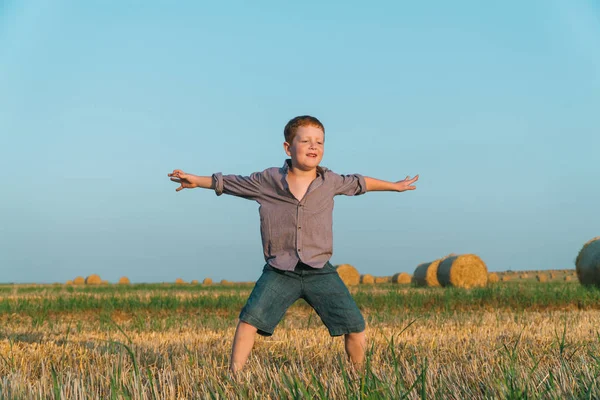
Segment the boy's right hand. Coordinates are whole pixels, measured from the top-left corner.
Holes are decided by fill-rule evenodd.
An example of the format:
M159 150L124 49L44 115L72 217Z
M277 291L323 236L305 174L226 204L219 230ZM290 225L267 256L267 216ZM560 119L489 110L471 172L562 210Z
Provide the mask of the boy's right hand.
M185 188L195 188L199 186L194 179L195 175L188 174L183 171L176 169L171 173L167 175L171 178L171 181L179 183L181 186L176 189L177 192Z

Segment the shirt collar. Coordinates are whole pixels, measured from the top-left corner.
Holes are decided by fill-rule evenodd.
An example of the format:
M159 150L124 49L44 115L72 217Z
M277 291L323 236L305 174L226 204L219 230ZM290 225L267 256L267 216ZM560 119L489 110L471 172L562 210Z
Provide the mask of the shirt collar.
M282 171L284 175L286 175L291 167L292 166L291 159L286 159L282 168ZM324 174L328 169L324 167L318 166L317 167L317 176L324 176Z

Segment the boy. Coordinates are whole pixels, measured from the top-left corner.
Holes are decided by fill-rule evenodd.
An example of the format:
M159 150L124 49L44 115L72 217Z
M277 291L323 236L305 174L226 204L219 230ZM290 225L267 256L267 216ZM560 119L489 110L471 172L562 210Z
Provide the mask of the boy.
M353 365L362 366L365 354L365 323L362 315L345 285L329 261L332 254L332 214L335 195L359 195L369 191L403 191L416 189L412 184L418 180L418 175L398 182L388 182L358 175L339 175L319 165L324 153L325 130L320 121L312 116L299 116L289 121L284 130L284 150L289 157L281 168L271 168L246 176L214 174L210 176L195 176L176 169L168 177L181 185L176 190L199 187L214 189L217 195L224 193L257 201L259 206L261 236L266 264L261 275L241 312L233 341L230 368L233 373L239 371L246 362L254 343L256 333L269 337L288 309L298 298L304 298L315 310L328 329L331 337L345 335L345 349Z

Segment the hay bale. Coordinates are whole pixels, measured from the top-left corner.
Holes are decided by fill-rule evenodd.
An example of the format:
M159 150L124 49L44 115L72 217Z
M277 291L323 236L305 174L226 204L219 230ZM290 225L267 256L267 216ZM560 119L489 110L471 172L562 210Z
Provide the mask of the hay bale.
M194 280L191 281L191 284L194 285L198 285L199 283L199 281L194 279Z
M390 278L388 277L375 277L374 280L375 280L375 284L389 283L390 282Z
M73 280L73 284L76 285L84 285L85 283L85 279L83 277L79 276L78 276Z
M411 282L411 276L407 273L403 272L401 273L396 273L392 278L392 283L399 284L410 284Z
M73 281L71 280L67 280L65 284L68 285L73 285Z
M440 263L442 259L439 259L432 262L424 263L418 265L413 273L412 282L417 286L437 287L441 286L438 280L437 275L438 268Z
M511 276L506 274L502 276L501 281L503 282L507 282L511 280Z
M373 276L369 274L365 274L360 276L360 283L363 284L374 284L375 282L375 280Z
M119 279L118 284L122 285L126 285L130 284L130 281L128 277L124 276Z
M528 279L529 277L530 276L526 273L522 273L521 275L520 273L520 279Z
M356 268L349 264L341 264L336 267L336 271L346 286L358 285L360 281L360 275Z
M176 284L180 285L185 284L187 283L181 278L176 278L175 283Z
M548 280L548 275L544 273L538 273L536 276L536 280L539 282L547 282Z
M565 277L563 278L565 282L569 282L573 281L574 278L572 276L568 275L567 276L563 276Z
M85 284L88 285L99 285L103 282L102 281L99 275L96 274L92 274L85 278Z
M577 256L575 264L576 264L576 273L580 283L584 285L594 285L600 287L600 236L592 239L585 243Z
M555 280L558 276L558 273L554 271L550 273L550 278L551 280Z
M233 282L223 279L220 282L221 285L226 285L228 286L233 285Z
M481 287L486 286L488 279L488 272L485 264L476 254L467 254L465 255L451 256L441 261L438 267L437 276L439 283L445 287L449 286L465 288Z
M491 273L489 274L488 275L488 283L498 283L500 280L499 275L496 273Z
M204 279L202 283L204 285L211 285L213 283L212 279L207 277L207 278Z

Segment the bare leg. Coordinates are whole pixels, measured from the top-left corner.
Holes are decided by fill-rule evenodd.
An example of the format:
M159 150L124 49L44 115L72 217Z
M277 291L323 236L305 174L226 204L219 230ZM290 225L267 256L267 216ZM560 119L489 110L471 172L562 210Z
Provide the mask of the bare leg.
M366 347L366 338L365 333L363 330L362 332L345 334L345 349L352 364L357 368L362 367L364 363Z
M233 342L230 363L230 372L235 373L242 369L248 358L253 347L257 328L247 323L240 320L237 326Z

